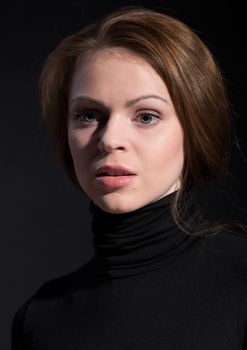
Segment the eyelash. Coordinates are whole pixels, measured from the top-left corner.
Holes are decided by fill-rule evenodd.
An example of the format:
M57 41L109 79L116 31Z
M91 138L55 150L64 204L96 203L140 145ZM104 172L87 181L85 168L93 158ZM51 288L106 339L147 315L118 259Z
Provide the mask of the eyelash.
M92 114L90 115L98 114L98 119L99 121L104 119L104 116L97 111L91 110L81 110L81 111L73 113L73 118L80 122L86 124L84 125L94 124L98 121L86 121L85 119L87 116L87 114ZM154 113L150 112L141 112L139 115L138 113L138 117L148 116L153 118L153 122L151 123L146 124L144 123L140 123L139 127L149 127L154 125L158 123L160 119L160 116ZM84 117L84 121L83 119Z
M79 121L86 124L90 124L93 122L88 122L82 119L87 115L85 114L91 114L98 113L99 115L99 112L92 110L81 110L78 112L74 112L73 115L74 118ZM99 119L103 119L103 118L101 115Z

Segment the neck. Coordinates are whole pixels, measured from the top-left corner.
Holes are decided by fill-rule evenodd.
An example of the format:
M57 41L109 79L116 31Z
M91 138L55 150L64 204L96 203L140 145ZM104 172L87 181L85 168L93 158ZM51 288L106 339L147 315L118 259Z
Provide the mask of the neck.
M95 250L95 257L102 274L110 278L115 278L134 275L150 271L158 268L169 262L181 253L191 242L191 236L188 236L178 229L172 217L170 208L172 199L175 193L174 192L162 198L143 207L131 212L122 214L112 214L104 211L91 202L90 209L92 216L93 245Z

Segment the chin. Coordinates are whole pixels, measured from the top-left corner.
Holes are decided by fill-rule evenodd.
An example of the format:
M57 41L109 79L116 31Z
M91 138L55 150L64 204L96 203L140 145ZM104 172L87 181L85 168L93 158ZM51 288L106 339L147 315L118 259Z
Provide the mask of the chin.
M120 203L116 204L118 203L113 204L113 203L95 203L104 211L113 214L122 214L130 212L135 210L137 208L131 208L128 204L128 206L121 205Z
M130 200L129 195L128 198L124 198L123 195L117 196L113 196L116 198L112 198L112 194L111 196L108 195L96 200L94 200L94 203L102 209L102 210L112 214L122 214L130 212L135 210L145 205L141 203L137 203L136 201Z

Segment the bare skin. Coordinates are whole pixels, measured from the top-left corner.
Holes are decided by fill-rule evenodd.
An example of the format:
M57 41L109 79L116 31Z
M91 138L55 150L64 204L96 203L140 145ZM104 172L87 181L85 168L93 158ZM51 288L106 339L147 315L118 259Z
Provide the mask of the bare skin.
M112 213L125 213L135 210L159 199L176 190L180 187L180 178L184 160L183 143L183 131L177 116L166 85L158 74L144 59L125 49L116 48L101 50L95 53L75 70L71 85L69 98L68 133L69 144L77 177L82 188L91 200L105 211ZM110 167L107 173L97 176L96 171L104 165L116 167L120 166L127 168L129 175L112 174Z

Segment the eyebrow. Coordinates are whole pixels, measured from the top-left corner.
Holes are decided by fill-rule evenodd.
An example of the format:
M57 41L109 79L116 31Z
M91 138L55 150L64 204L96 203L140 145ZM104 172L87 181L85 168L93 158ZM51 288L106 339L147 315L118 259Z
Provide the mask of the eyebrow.
M125 106L125 107L129 107L137 103L142 100L149 99L151 98L158 99L166 103L168 103L168 101L164 98L154 94L150 94L148 95L143 95L134 99L126 101ZM82 96L84 95L73 98L70 102L70 104L72 104L76 102L90 102L100 107L102 107L105 109L109 109L105 104L96 99L86 96Z
M144 95L134 99L130 100L127 101L125 105L127 107L131 106L137 103L141 100L150 99L148 98L153 98L161 100L166 103L168 103L168 101L162 97L159 96L154 94L149 94L151 95Z

